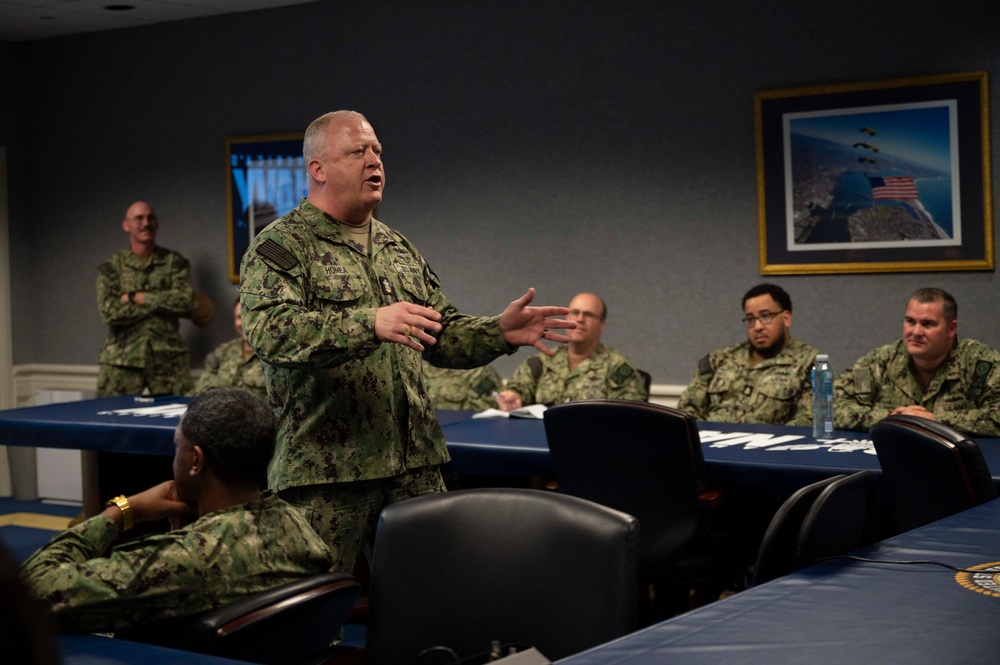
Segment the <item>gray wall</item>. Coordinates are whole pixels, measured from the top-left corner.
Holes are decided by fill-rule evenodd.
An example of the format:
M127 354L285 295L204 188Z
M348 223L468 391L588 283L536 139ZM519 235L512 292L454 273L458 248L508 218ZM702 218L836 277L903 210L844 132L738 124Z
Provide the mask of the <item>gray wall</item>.
M323 112L339 108L359 109L371 119L385 148L388 189L378 216L415 242L442 279L452 302L469 313L492 314L532 285L545 303L563 304L577 291L592 290L605 297L611 310L606 339L652 373L656 383L686 383L704 352L743 338L738 298L759 281L752 94L759 90L1000 68L995 2L902 2L755 2L385 1L320 3L0 47L0 57L18 57L21 111L0 116L0 137L31 148L11 150L13 243L14 362L94 364L105 334L94 304L95 266L126 243L119 223L126 205L136 197L151 201L161 216L160 243L191 258L196 287L215 299L222 312L207 332L184 323L196 367L209 349L233 335L227 307L235 292L227 277L224 141L230 135L298 131ZM954 292L960 303L960 333L1000 347L994 272L776 277L795 299L794 334L829 353L839 370L870 348L899 337L906 295L920 285L939 285ZM527 352L496 362L506 376Z

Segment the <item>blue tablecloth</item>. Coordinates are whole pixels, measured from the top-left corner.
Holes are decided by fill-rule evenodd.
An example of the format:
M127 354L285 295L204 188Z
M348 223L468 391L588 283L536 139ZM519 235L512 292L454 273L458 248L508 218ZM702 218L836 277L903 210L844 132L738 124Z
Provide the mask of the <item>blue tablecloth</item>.
M150 401L138 402L136 397L127 396L95 399L0 411L0 444L11 445L157 455L174 455L173 434L181 414L191 399L186 397L160 397Z
M812 440L810 428L763 425L699 423L707 469L712 482L720 486L755 486L785 497L797 488L829 476L866 469L879 470L877 457L866 433L838 431L834 440L822 441ZM189 399L185 397L164 397L152 402L139 402L133 397L116 397L0 411L0 444L162 455L173 455L173 431ZM524 476L546 475L552 473L543 420L521 418L472 418L472 411L437 411L452 459L448 469L473 474ZM1000 439L977 439L996 480L1000 483Z
M560 661L557 665L656 664L686 665L745 664L776 665L886 663L928 664L995 663L1000 652L1000 588L995 571L974 576L927 564L864 563L838 558L773 581ZM859 556L887 561L933 560L964 568L988 565L1000 569L1000 499L990 503L890 539L858 552Z
M94 635L62 635L57 638L63 656L62 665L242 665L246 662L189 652L171 649L140 643Z
M767 489L779 496L787 496L800 487L827 477L869 469L880 472L878 460L867 433L836 431L834 439L821 441L811 438L811 428L801 427L703 422L698 424L707 470L711 481L718 486L748 486ZM542 420L523 418L483 418L452 421L443 426L452 460L448 467L459 472L526 476L551 474L552 469ZM996 481L1000 484L1000 439L978 439Z

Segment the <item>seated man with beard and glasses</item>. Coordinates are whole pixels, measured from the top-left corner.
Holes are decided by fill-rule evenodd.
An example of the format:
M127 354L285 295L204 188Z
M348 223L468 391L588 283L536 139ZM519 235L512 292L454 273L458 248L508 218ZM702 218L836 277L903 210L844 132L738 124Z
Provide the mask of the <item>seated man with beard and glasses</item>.
M680 398L678 408L706 421L719 422L809 425L812 417L811 370L817 350L791 337L792 305L790 297L781 287L766 283L755 286L744 295L742 302L748 341L710 353L700 360L695 376Z

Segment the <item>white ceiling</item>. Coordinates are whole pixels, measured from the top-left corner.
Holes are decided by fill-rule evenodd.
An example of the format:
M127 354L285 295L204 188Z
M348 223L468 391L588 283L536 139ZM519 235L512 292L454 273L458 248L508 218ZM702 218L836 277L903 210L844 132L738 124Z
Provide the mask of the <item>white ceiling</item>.
M0 41L22 42L51 37L132 27L179 20L294 5L320 0L0 0ZM132 7L127 10L112 10L107 7Z

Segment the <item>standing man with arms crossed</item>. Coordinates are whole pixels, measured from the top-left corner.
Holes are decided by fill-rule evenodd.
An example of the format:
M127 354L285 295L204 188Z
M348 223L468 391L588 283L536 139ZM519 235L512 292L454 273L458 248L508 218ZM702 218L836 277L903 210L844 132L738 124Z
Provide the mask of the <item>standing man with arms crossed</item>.
M99 357L98 397L142 393L145 388L152 394L186 394L192 387L188 351L179 333L179 318L191 311L193 292L188 261L179 253L156 246L158 219L150 204L137 200L128 207L121 227L129 235L129 248L114 255L98 267L97 291L100 316L109 327L109 335Z
M386 504L444 489L438 465L450 460L444 438L421 380L422 357L438 366L464 368L485 364L523 344L551 354L542 340L565 342L566 337L548 329L573 328L575 323L549 317L566 315L566 307L528 307L534 296L533 288L509 305L499 317L472 317L458 312L442 294L437 277L409 241L371 216L386 186L381 145L366 118L353 111L337 111L318 118L306 130L303 150L309 178L309 195L297 208L268 226L254 240L243 258L240 286L244 327L251 345L264 363L269 395L279 419L278 446L268 474L269 486L302 510L333 551L339 569L350 570L365 544L372 540L379 512Z
M580 293L570 301L568 320L575 322L578 327L568 332L569 344L558 348L553 356L531 356L515 372L512 378L496 398L497 406L504 411L514 410L525 404L544 404L548 406L575 400L607 398L646 400L648 395L639 374L628 358L600 342L606 325L607 309L603 300L593 294Z
M951 294L939 288L921 288L914 292L908 302L904 318L902 339L895 343L877 348L861 358L835 381L834 402L835 426L840 429L868 431L874 423L892 414L912 415L942 422L969 434L994 437L1000 435L1000 353L977 341L957 338L957 303Z
M712 352L700 360L696 374L681 396L677 407L701 420L717 422L808 425L812 419L811 370L817 350L791 337L792 305L790 296L780 286L764 283L751 288L741 299L748 341Z

